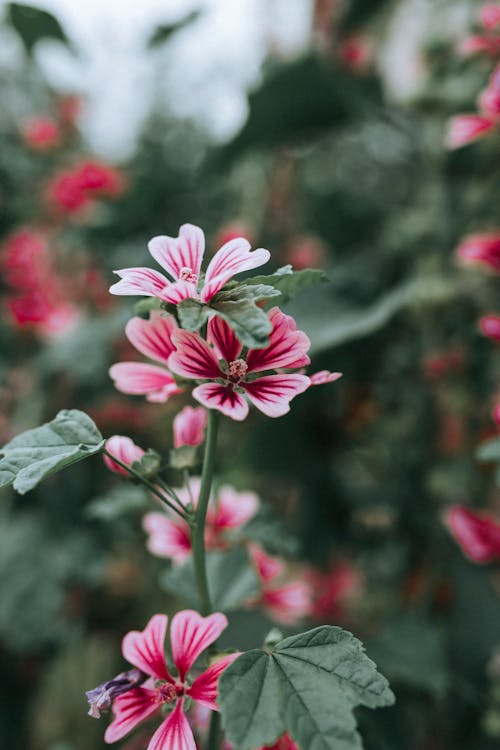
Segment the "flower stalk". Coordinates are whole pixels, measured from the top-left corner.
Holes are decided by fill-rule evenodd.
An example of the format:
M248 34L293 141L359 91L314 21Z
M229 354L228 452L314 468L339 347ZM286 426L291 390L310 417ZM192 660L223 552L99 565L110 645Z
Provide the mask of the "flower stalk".
M205 543L205 525L214 471L216 446L219 420L219 413L214 410L208 410L208 417L207 432L203 462L200 491L193 530L193 556L195 577L202 613L206 615L212 613L212 605L208 585L206 566Z

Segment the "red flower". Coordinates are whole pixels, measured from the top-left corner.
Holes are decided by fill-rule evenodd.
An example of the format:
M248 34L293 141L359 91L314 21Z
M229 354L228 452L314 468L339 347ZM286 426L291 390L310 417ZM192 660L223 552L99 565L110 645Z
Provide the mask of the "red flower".
M485 563L495 559L500 559L500 524L484 515L477 514L462 506L456 505L450 508L445 519L451 533L460 546L465 555L474 562Z
M34 117L25 121L21 127L21 134L24 141L30 148L41 151L46 150L50 150L59 144L61 136L59 125L53 120L47 117Z

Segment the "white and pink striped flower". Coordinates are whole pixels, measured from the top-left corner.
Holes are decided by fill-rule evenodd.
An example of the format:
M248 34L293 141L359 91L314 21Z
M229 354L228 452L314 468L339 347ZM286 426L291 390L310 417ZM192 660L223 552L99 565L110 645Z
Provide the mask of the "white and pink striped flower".
M123 738L139 724L155 715L162 717L164 709L168 712L149 742L148 750L196 750L196 745L191 728L184 710L184 703L189 699L217 712L217 690L219 677L239 654L235 653L224 656L213 663L191 682L187 678L188 673L196 660L220 635L227 626L227 618L221 612L204 617L192 610L184 610L173 616L170 631L172 656L177 672L175 676L170 673L165 657L164 646L168 621L167 615L158 614L153 616L143 631L131 631L123 639L122 652L125 659L143 674L144 681L138 687L132 687L113 699L112 708L114 717L105 733L105 743L113 743ZM98 689L89 692L94 696Z
M239 492L229 485L223 485L209 501L205 530L205 544L207 549L227 549L230 535L239 530L255 515L259 506L259 498L252 492ZM150 512L143 517L143 527L148 535L147 548L155 556L171 559L174 563L183 563L187 558L192 550L191 533L188 523L181 519L170 517L165 513L157 512ZM200 479L194 476L190 481L189 487L176 490L177 495L186 506L191 501L196 508L200 489Z
M311 386L310 378L300 373L267 373L274 370L301 368L311 363L307 353L311 343L304 332L297 330L294 319L275 307L268 313L272 328L269 345L261 349L251 349L243 357L243 347L228 324L217 316L209 320L207 342L197 334L179 329L171 336L175 351L169 358L169 368L175 373L185 378L206 381L194 388L192 396L207 408L218 410L235 420L243 420L248 415L249 407L247 399L267 416L278 417L288 413L291 399Z
M173 423L174 441L174 447L177 448L184 446L197 446L204 441L204 432L207 422L207 411L202 407L198 407L194 408L187 406L179 412L174 419Z
M151 402L165 402L172 395L183 391L177 384L172 374L166 367L170 356L175 349L172 340L172 335L177 329L177 324L173 316L164 316L158 311L153 311L148 320L137 317L132 318L127 324L125 331L127 338L137 350L161 365L139 362L122 362L115 364L110 368L109 373L114 382L116 388L123 393L135 395L145 395L147 400Z
M250 243L245 238L239 237L228 241L217 251L209 263L203 279L201 269L205 248L205 238L202 229L189 223L180 227L179 237L159 236L155 237L147 244L151 255L168 275L146 267L133 267L114 271L121 279L109 289L111 293L117 295L133 295L157 297L165 302L176 304L185 299L194 299L204 303L209 302L233 276L248 270L256 268L268 262L270 255L269 251L262 248L251 251Z

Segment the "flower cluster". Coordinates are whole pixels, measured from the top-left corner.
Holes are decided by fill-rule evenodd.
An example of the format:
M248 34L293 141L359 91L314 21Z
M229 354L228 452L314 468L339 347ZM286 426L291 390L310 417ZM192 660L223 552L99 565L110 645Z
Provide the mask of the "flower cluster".
M123 191L124 187L124 179L122 174L114 168L100 161L87 159L68 169L62 170L52 177L46 188L46 199L50 207L58 213L67 214L73 214L78 213L87 208L95 201L102 198L118 198Z

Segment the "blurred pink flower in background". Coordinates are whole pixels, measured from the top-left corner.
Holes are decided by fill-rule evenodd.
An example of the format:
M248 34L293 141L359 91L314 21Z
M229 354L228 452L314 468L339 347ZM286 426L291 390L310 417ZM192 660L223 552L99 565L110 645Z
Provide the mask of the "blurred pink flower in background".
M473 114L462 114L451 118L448 124L447 131L445 137L445 146L450 149L454 149L459 148L473 142L486 135L496 128L496 122L489 117Z
M292 239L285 249L285 258L286 262L292 265L294 269L299 270L310 268L320 268L324 267L328 259L328 251L324 243L320 238L313 235L302 235Z
M251 492L239 492L229 485L223 485L210 497L205 530L205 542L207 549L227 549L229 544L229 535L240 530L257 512L260 502L258 496ZM154 512L145 515L143 519L143 528L148 533L147 548L155 556L171 559L177 563L182 563L189 555L192 549L190 529L188 523L181 519L169 517L166 513ZM200 488L200 478L192 477L189 483L189 487L177 489L176 493L186 506L191 502L197 507Z
M493 231L475 234L465 237L456 250L457 255L460 261L467 264L484 264L496 272L500 272L500 231L495 230Z
M451 533L460 546L465 555L474 562L485 563L500 558L500 524L484 514L475 513L463 506L454 505L446 513L445 520Z
M479 326L480 330L483 334L496 341L500 343L500 315L492 314L481 317L479 321Z
M261 605L269 616L277 622L286 625L292 625L311 615L312 608L312 593L310 585L306 578L295 577L292 582L287 582L285 564L283 560L268 554L256 544L249 544L249 551L261 584L261 595L256 601L249 602L250 606Z
M59 124L50 117L31 117L22 123L20 132L25 144L34 150L43 151L47 151L52 149L59 145L61 138L61 132Z
M307 577L312 593L312 616L322 622L336 622L339 618L344 617L350 601L362 592L362 580L360 572L352 565L344 560L331 565L328 571L311 570Z
M500 26L500 3L489 3L482 6L479 12L479 18L482 24L486 29L490 30Z

